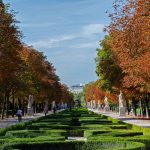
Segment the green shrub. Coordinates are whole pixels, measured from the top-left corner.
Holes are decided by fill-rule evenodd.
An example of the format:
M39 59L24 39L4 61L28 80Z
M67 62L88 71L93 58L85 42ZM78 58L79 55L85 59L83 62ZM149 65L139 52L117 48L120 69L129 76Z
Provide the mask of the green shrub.
M67 136L70 137L83 137L84 135L84 130L82 129L77 129L75 130L68 130L67 132Z
M127 126L125 125L110 125L109 127L112 129L127 129Z
M70 120L70 125L73 126L80 126L82 124L79 122L79 118L77 117L72 117L71 122Z
M124 139L128 140L130 137L134 137L136 138L138 136L144 134L140 132L136 132L131 130L121 131L123 130L118 131L112 130L113 131L109 130L111 131L100 131L102 132L96 131L91 131L91 132L88 137L88 139L95 140L107 139L111 140L109 139L114 139L119 140L117 139L123 140L121 139L125 140ZM87 132L88 134L88 131Z
M84 133L84 137L88 138L89 137L94 135L108 133L112 131L110 130L85 130Z
M150 135L143 135L145 136L141 136L131 137L126 140L137 142L144 143L147 149L150 149Z
M87 129L92 130L94 129L95 130L110 130L111 128L110 127L106 125L92 124L85 124L87 125L82 124L81 128L84 129L89 130Z
M104 120L100 119L102 120L81 120L81 123L84 124L107 124L105 125L110 124L113 122L108 120Z
M113 117L108 117L107 119L111 121L112 121L112 123L125 124L125 123L117 119L111 118Z
M45 130L58 129L62 129L69 130L73 128L74 127L72 127L68 125L54 124L46 125L44 126L40 125L36 124L38 125L35 124L27 126L27 129L30 130L43 130L47 129Z
M110 118L112 117L107 117L103 115L98 115L85 109L73 109L71 110L66 110L58 114L45 116L34 120L22 123L0 130L0 149L18 149L25 150L29 149L36 150L41 149L45 150L49 149L58 150L101 150L113 150L126 149L131 150L133 149L138 150L144 150L144 143L149 150L150 146L150 129L148 129L129 124L121 122L122 121L115 119ZM70 136L77 137L83 137L83 136L87 138L87 142L83 141L65 141L65 139ZM133 143L137 141L139 143Z
M117 119L115 119L111 117L107 117L109 121L110 119L113 123L117 123L126 125L128 129L131 129L135 131L143 132L144 135L150 135L150 128L146 128L135 125L128 123L123 122Z
M13 149L30 150L28 149L37 150L42 150L40 149L49 150L49 149L56 150L122 150L120 149L129 150L145 150L145 148L144 144L140 143L126 141L126 142L103 141L91 141L87 142L79 141L58 141L56 142L43 142L29 143L25 143L15 144L7 145L2 149L4 150Z
M64 138L67 134L68 133L64 130L19 130L17 131L8 131L5 136L9 137L24 138L28 138L42 136L52 136L50 137L54 136L52 137L57 136L64 136Z

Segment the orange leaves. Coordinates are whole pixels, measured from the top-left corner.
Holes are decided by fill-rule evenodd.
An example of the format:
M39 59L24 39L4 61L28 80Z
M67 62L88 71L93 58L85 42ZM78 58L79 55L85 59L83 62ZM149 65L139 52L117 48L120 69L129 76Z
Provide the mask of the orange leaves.
M3 8L1 9L0 10L0 86L2 86L1 89L4 89L4 85L5 85L5 89L8 89L10 92L10 86L11 88L14 84L14 82L13 80L17 79L18 71L20 66L21 60L19 56L19 52L22 46L20 41L21 35L16 26L15 25L15 20L13 14L5 12L4 9L4 4L1 3L0 8Z
M86 101L89 101L96 100L97 103L99 103L103 104L104 103L104 99L106 95L107 97L109 101L109 102L114 103L112 104L118 103L118 98L117 94L114 94L107 91L103 91L100 87L98 87L99 80L98 80L95 82L90 83L85 86L85 95Z
M69 91L67 86L60 83L59 81L59 77L56 75L55 70L55 69L52 64L47 61L45 55L44 57L43 53L39 52L31 47L23 47L23 49L20 53L20 57L21 57L24 63L24 67L25 73L24 72L22 76L25 76L26 78L27 79L23 81L28 85L29 90L30 88L30 92L32 91L37 94L36 95L42 99L47 98L49 102L55 101L58 102L66 102L70 100L73 100L73 97Z
M49 62L47 61L46 56L44 56L42 52L39 52L32 47L25 46L21 41L21 37L22 37L20 32L16 26L16 21L13 13L8 13L5 9L5 5L0 1L0 95L5 95L5 94L9 95L13 94L13 97L25 98L30 94L34 95L34 98L36 102L37 98L41 102L46 100L50 102L52 101L56 101L58 102L72 100L73 98L68 89L63 85L59 82L59 78L56 74L54 66Z
M119 3L124 1L122 0L118 2L120 5L115 4L118 8L114 8L114 13L111 14L111 18L112 22L108 28L111 37L109 43L112 49L116 61L122 69L125 74L122 85L125 89L126 88L141 92L144 89L145 92L150 92L149 86L150 84L150 4L149 0L130 0L125 2L127 3L123 4Z
M61 98L59 100L62 102L72 102L73 100L73 94L71 92L70 93L68 88L65 84L61 84Z
M95 100L98 101L102 101L103 100L105 96L105 92L100 88L98 87L97 82L93 82L91 83L90 83L85 86L85 92L86 90L85 95L85 97L87 101Z
M105 94L107 97L109 101L109 102L113 104L118 103L118 98L117 94L113 94L113 93L106 92L106 94Z

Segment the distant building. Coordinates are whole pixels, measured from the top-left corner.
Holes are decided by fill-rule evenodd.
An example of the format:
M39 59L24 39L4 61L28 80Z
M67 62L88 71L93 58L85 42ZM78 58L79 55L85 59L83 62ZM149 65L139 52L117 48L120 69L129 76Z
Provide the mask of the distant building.
M83 91L83 89L84 85L80 83L79 85L74 85L70 87L70 91L74 93L79 93Z

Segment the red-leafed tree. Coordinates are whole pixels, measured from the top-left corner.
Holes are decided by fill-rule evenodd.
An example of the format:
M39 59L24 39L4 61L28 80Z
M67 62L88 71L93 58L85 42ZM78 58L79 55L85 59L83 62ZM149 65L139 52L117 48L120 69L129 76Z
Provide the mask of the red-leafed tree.
M122 86L123 88L129 90L131 94L132 93L133 93L132 97L136 98L136 95L141 95L145 99L146 107L148 106L148 97L150 90L150 73L150 39L150 4L149 0L130 0L126 1L120 0L122 1L118 0L114 2L114 13L110 14L111 21L112 21L109 27L107 28L110 35L110 39L109 43L111 47L115 60L121 68L123 72L125 75L123 79ZM147 110L147 114L148 116L148 112Z
M149 69L148 57L150 52L149 50L150 48L150 42L149 40L150 36L149 31L150 33L150 9L149 11L150 4L149 0L128 0L125 5L119 3L120 1L118 3L114 3L115 11L115 13L111 15L112 22L108 28L108 30L111 36L110 45L115 56L116 60L126 75L124 79L124 81L123 85L128 88L129 87L135 87L135 89L139 87L144 88L145 88L145 90L149 91L149 86L150 82L148 79L150 70Z
M22 46L21 41L20 43L21 36L20 32L18 30L16 25L16 21L13 14L8 12L4 5L2 1L0 3L0 91L2 99L2 117L3 119L5 107L7 111L7 115L8 115L8 111L9 99L12 87L14 86L15 81L18 77L18 75L17 73L20 67L21 60L19 56L19 52Z

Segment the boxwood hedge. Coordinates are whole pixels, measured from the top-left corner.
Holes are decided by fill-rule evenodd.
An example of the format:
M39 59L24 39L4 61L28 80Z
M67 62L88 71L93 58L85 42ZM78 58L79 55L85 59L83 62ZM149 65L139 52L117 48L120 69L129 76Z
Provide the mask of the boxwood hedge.
M18 150L31 150L29 149L36 150L56 150L122 150L145 150L145 145L141 143L120 141L119 142L109 141L90 141L86 142L80 141L57 141L53 142L35 142L25 143L13 144L5 145L7 146L3 147L3 150L17 149Z
M55 150L113 150L125 149L132 150L146 150L150 149L150 129L148 129L129 124L125 123L113 118L102 115L98 115L85 109L78 109L66 110L58 114L45 116L34 120L18 124L4 129L0 129L0 149L3 150L15 149L26 150L31 150L29 149L36 150L46 150L50 149ZM67 138L71 136L74 137L83 137L87 139L87 141L69 141Z

